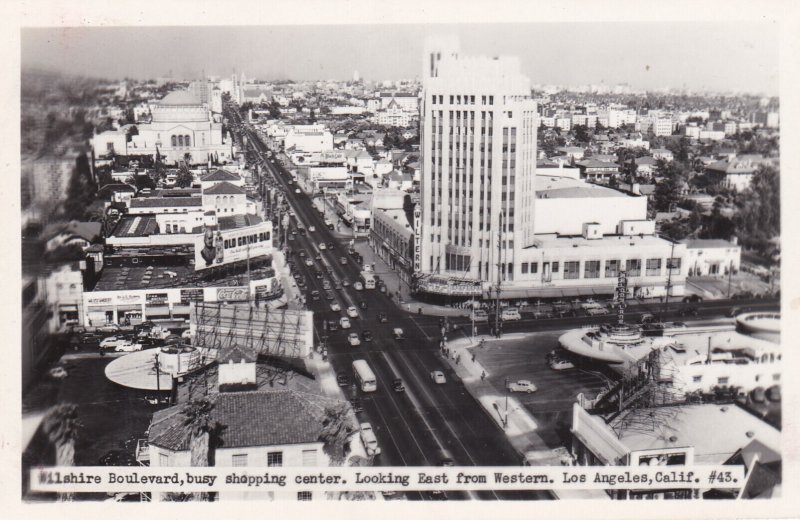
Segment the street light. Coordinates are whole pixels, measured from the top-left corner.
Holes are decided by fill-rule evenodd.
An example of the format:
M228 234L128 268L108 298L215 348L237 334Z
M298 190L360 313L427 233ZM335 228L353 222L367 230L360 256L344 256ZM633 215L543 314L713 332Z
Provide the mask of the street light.
M509 378L507 375L505 378L505 386L506 390L505 399L505 411L504 428L507 427L508 421L508 405L509 383Z

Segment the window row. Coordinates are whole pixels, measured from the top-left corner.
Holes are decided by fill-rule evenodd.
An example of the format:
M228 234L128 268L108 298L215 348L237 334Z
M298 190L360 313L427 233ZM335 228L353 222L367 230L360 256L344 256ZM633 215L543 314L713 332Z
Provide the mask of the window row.
M584 260L583 279L601 278L601 260L596 260ZM563 264L564 269L563 279L576 279L580 277L580 261L566 261ZM642 259L630 259L625 261L625 271L628 277L642 276ZM615 278L620 274L621 260L605 260L603 278ZM661 276L662 258L646 259L645 266L645 276ZM538 262L522 262L521 267L521 274L537 274L539 269ZM667 259L666 267L671 270L671 274L680 274L681 264L681 258ZM551 272L555 273L559 272L559 262L543 262L543 266L552 265Z
M188 135L171 135L171 143L172 147L191 147L191 137Z

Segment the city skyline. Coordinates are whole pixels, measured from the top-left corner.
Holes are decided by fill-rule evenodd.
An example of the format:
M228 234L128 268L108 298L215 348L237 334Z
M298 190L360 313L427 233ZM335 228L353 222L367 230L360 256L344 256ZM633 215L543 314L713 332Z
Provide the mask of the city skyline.
M361 78L378 81L419 78L424 40L431 35L457 35L466 54L493 56L519 56L522 71L534 85L550 84L573 87L589 84L606 85L628 84L635 90L683 89L713 92L741 92L774 96L778 94L779 38L769 23L656 22L640 23L557 23L514 24L293 26L222 27L27 28L22 30L22 66L96 77L145 79L170 75L176 79L191 79L206 75L226 76L234 72L265 80L348 80L357 70Z

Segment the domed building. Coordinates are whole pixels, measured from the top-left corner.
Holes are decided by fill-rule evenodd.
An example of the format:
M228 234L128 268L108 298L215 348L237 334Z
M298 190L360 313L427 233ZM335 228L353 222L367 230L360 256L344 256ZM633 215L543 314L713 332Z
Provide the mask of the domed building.
M164 163L170 165L186 160L190 165L206 164L210 161L220 164L230 162L232 158L232 142L222 135L222 124L213 121L208 108L194 95L188 91L181 90L172 92L159 101L151 108L152 116L152 123L137 125L138 133L126 147L127 155L159 155ZM102 133L94 138L102 138Z

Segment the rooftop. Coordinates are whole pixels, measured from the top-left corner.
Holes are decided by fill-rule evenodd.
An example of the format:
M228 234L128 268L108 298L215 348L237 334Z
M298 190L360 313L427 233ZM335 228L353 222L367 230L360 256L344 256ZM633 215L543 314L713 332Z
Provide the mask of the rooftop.
M736 452L750 443L753 438L758 440L770 449L780 452L780 431L735 405L698 404L669 407L668 413L675 414L671 419L660 424L652 431L641 429L621 429L618 439L631 451L658 449L665 449L675 447L694 447L694 461L699 464L723 464ZM622 414L609 424L612 428L620 426L631 411Z
M205 182L214 181L237 181L242 180L240 176L234 173L229 172L223 169L217 169L216 171L210 172L201 178L201 181Z
M208 397L214 404L211 414L211 422L221 424L220 440L225 448L236 448L316 443L320 441L324 416L324 406L321 399L287 390L220 393ZM150 426L149 443L175 451L185 451L189 449L189 431L185 424L185 416L181 413L187 405L177 405L155 413Z
M726 249L739 247L739 246L723 239L685 239L680 241L681 243L686 244L687 248L691 249L712 248Z
M209 188L204 191L204 195L243 195L247 192L242 188L232 184L227 181L222 181Z
M175 207L202 207L202 199L199 197L190 197L157 197L135 198L131 199L130 204L130 208L152 208Z
M622 193L617 190L593 184L588 183L582 180L566 176L557 175L559 169L553 169L553 175L536 175L535 180L536 195L538 199L547 198L592 198L615 197L624 197L629 195Z
M110 236L117 237L135 237L146 236L158 233L158 225L155 216L151 214L145 214L141 215L122 215Z
M597 247L595 248L650 246L663 245L669 245L668 241L653 235L645 235L641 236L637 235L630 236L616 235L607 235L599 239L587 239L581 236L561 236L554 234L537 234L535 240L535 247L548 248Z
M178 90L170 93L160 100L158 104L161 106L197 106L201 105L200 100L188 91L184 90Z

